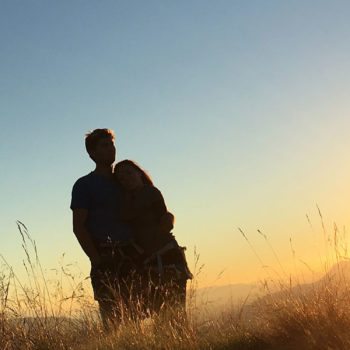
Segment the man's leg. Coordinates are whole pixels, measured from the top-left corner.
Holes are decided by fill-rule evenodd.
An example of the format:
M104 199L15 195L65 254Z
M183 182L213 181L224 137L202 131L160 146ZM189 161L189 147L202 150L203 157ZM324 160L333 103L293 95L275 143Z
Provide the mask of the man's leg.
M110 269L104 269L92 267L90 276L93 289L94 293L94 298L98 301L99 305L99 309L103 325L104 325L105 329L109 329L112 324L117 324L121 321L123 313L123 302L119 288L117 277L117 274Z
M108 330L119 324L121 321L121 314L120 310L116 305L116 301L112 300L98 300L99 305L99 309L102 322L103 325L106 330Z

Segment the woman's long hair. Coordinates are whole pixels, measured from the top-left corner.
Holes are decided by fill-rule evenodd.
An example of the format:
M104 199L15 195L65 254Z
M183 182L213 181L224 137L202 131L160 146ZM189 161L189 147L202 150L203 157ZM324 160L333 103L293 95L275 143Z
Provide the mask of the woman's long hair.
M131 160L126 159L124 160L119 162L115 165L114 170L115 175L119 168L120 168L123 166L129 166L133 168L141 174L141 177L144 185L148 185L153 186L153 183L150 177L146 172L146 171L141 168L137 163ZM115 178L117 179L116 175Z

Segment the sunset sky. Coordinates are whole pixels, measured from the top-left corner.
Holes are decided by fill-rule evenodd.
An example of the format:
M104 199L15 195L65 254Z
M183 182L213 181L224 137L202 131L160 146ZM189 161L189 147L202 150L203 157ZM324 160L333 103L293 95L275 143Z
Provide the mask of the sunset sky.
M94 165L85 152L83 135L93 128L108 127L116 131L117 159L133 159L149 171L157 187L162 191L168 207L176 216L175 234L180 244L186 246L189 263L193 270L194 248L200 255L199 263L205 265L199 277L202 285L249 282L262 278L264 264L280 275L283 270L296 274L305 264L316 270L324 255L324 239L317 204L322 211L327 236L333 236L333 222L343 231L349 228L350 215L350 3L346 1L271 1L78 1L24 1L2 0L0 4L0 159L2 165L0 175L0 252L14 268L20 269L24 255L15 221L20 220L26 224L37 245L43 266L47 269L55 268L63 252L67 263L77 263L86 276L89 272L89 262L72 233L70 204L71 188L76 179L93 170ZM245 232L253 249L239 232L238 227ZM268 242L258 233L257 228L268 236Z

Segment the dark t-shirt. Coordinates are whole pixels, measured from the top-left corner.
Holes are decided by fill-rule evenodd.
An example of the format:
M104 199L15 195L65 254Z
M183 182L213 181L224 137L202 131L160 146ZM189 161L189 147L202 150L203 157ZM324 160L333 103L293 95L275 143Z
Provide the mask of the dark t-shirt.
M131 239L131 231L130 226L121 219L121 212L123 197L121 187L112 180L92 172L91 173L78 179L74 185L72 192L71 209L88 209L87 225L87 229L96 243L111 241L126 241Z

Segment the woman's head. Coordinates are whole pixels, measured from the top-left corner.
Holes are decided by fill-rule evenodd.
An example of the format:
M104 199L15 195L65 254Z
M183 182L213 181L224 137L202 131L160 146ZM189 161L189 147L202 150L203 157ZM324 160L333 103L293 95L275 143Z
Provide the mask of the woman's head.
M153 185L152 181L148 174L138 165L134 161L128 160L124 160L119 162L115 165L114 171L114 175L117 181L127 190L134 190L141 187L145 185Z

